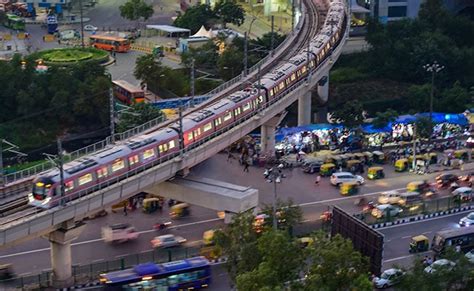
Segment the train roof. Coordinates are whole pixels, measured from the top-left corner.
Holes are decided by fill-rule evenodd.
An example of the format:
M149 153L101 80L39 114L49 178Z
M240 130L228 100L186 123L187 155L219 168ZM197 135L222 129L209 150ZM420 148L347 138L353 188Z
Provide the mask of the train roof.
M252 89L247 89L240 91L236 92L232 94L228 97L225 99L228 99L237 104L253 96L258 95L258 89L254 87L250 88Z
M177 132L171 128L164 128L157 131L147 134L147 138L152 138L157 141L159 142L164 140L168 140L177 137Z
M290 59L289 62L296 66L299 66L304 63L307 63L308 58L307 57L307 53L300 53ZM303 51L306 52L306 50Z

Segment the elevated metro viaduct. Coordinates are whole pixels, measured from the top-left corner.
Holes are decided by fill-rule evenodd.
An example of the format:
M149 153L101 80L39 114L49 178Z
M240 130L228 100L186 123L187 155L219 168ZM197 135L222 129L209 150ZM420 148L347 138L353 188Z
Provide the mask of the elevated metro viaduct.
M302 80L285 91L285 96L273 101L258 112L241 120L239 124L230 129L226 129L216 133L203 140L195 147L182 152L178 157L166 157L153 163L145 168L139 168L125 174L111 181L107 181L100 185L84 191L81 197L61 206L37 213L24 219L15 221L0 229L0 247L17 244L25 240L40 236L46 236L51 242L51 257L54 276L53 284L58 287L66 287L70 285L71 275L71 255L70 242L77 237L84 226L81 222L75 222L90 214L109 206L114 203L124 200L142 191L159 191L160 187L168 187L169 194L178 199L209 208L214 207L219 211L235 213L255 207L258 202L257 192L249 188L225 185L213 182L215 188L209 189L209 181L191 181L179 178L169 184L159 185L175 177L177 173L187 173L191 167L203 161L228 147L256 128L262 126L262 148L274 152L274 137L275 127L287 107L298 99L300 103L299 124L306 124L310 122L311 110L309 105L312 92L316 90L323 104L328 98L328 79L329 71L341 53L343 47L349 31L348 26L341 41L332 49L332 53L306 80ZM199 199L199 195L194 196L177 192L173 195L171 190L182 190L182 187L199 187L209 195L218 192L222 192L219 187L227 188L226 193L218 199L227 199L226 203L215 202L208 204L206 199ZM228 195L230 192L237 195Z

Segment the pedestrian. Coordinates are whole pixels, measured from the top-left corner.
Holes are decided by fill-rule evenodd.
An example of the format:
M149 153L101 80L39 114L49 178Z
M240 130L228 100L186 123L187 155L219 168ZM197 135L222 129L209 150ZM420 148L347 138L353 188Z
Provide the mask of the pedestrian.
M247 160L244 160L243 163L244 167L243 171L245 172L249 172L249 164Z
M316 178L315 184L318 185L319 185L321 178L322 177L318 174Z
M459 162L460 170L463 171L464 171L464 163L462 159L460 159Z
M127 214L127 205L125 202L123 210L124 216L127 216L128 212Z
M227 150L227 162L230 162L231 164L232 154L229 148Z

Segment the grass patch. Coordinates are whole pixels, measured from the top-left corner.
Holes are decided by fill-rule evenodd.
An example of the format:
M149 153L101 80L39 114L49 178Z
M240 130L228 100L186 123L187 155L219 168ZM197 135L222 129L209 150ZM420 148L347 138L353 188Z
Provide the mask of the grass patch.
M58 49L54 49L37 52L34 56L37 59L42 59L46 65L62 65L73 64L79 62L96 61L100 63L105 62L108 58L108 53L104 51L93 48L62 48Z

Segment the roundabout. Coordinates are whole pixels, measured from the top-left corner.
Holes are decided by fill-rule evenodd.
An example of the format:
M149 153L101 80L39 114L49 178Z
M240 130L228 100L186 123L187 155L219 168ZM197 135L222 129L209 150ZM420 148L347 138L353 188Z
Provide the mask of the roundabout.
M107 52L93 48L61 48L57 49L53 49L37 52L33 57L38 60L42 60L44 64L49 65L69 65L76 64L80 62L94 62L103 63L107 62L109 58L109 54Z

